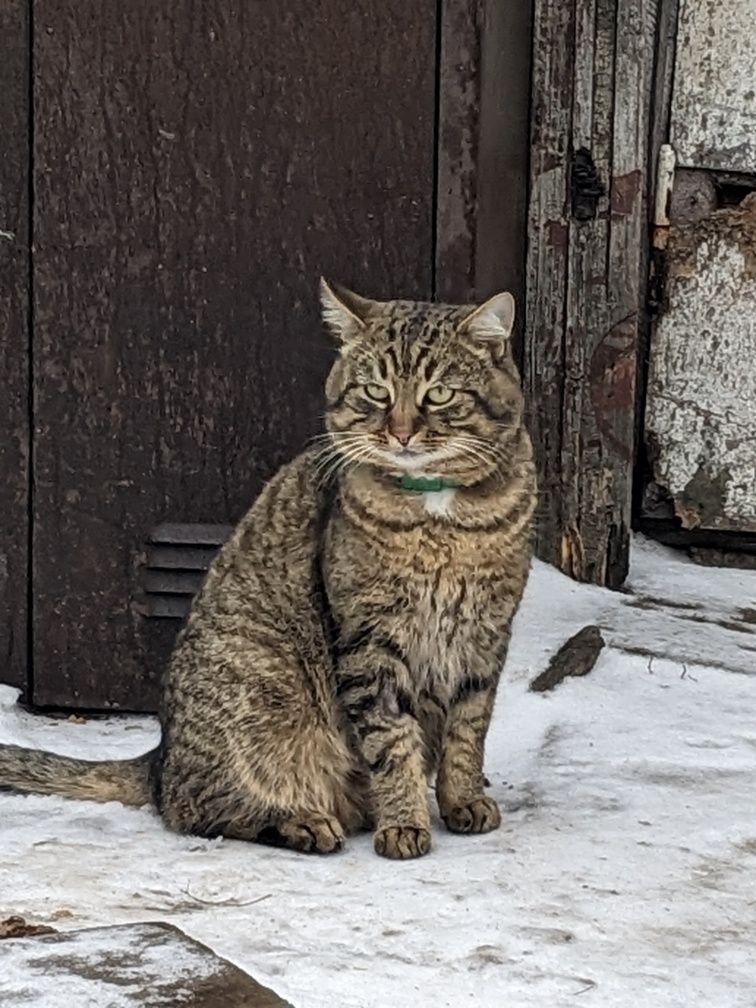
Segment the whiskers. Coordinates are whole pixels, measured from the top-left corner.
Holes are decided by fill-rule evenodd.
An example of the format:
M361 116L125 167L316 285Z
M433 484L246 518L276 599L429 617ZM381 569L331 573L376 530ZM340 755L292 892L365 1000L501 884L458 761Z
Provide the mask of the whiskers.
M371 463L385 468L392 460L390 454L378 444L373 433L344 431L317 435L309 441L315 447L314 464L318 488L363 463ZM467 432L459 432L449 438L422 444L428 455L427 464L418 456L417 466L432 472L437 464L457 458L476 471L484 470L488 475L503 482L509 458L502 446L484 437Z
M371 434L351 432L333 432L315 436L311 440L312 444L320 445L314 456L314 462L318 487L322 486L346 470L373 459L375 452L375 445Z
M481 466L488 470L493 469L491 475L495 475L500 481L504 480L503 468L508 458L501 446L483 437L469 433L455 434L450 440L449 445L455 449L456 453L476 467Z

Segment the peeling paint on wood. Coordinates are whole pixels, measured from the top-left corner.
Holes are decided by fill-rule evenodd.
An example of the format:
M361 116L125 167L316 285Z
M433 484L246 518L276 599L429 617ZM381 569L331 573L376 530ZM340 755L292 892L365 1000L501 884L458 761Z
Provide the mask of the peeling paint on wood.
M685 528L756 530L756 267L756 194L737 207L714 211L705 219L675 224L671 227L668 248L667 302L653 341L646 414L646 437L655 480L671 494L678 517Z
M659 6L656 0L577 0L569 5L556 0L538 0L535 8L530 227L528 270L528 344L525 356L525 380L539 473L540 499L538 553L578 579L618 587L627 570L636 413L636 380L639 330L644 300L647 245L647 197L653 169L649 162L650 117ZM568 152L580 153L582 166L596 168L590 180L596 213L575 204Z
M754 41L754 29L756 25L756 0L681 0L679 19L671 127L671 141L681 165L738 171L753 171L756 166L756 45Z

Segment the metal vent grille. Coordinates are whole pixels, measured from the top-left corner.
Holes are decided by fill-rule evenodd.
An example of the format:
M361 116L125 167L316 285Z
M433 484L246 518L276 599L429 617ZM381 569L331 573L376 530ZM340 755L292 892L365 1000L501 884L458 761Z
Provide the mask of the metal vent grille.
M158 526L149 533L146 563L143 573L142 585L145 596L145 614L149 617L175 619L182 619L187 615L193 598L199 589L212 560L220 548L230 535L233 527L229 525L165 523Z

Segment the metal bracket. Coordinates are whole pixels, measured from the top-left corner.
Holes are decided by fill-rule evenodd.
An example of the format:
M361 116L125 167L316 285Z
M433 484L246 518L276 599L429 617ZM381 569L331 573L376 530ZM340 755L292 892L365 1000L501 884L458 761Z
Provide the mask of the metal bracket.
M664 292L665 254L669 238L671 202L675 176L676 154L671 145L663 144L660 148L658 158L654 192L654 208L651 251L647 295L647 309L651 317L656 317L661 309Z
M575 220L584 221L595 219L599 199L605 192L605 187L601 181L590 151L584 146L573 152L571 164L571 189L572 215Z

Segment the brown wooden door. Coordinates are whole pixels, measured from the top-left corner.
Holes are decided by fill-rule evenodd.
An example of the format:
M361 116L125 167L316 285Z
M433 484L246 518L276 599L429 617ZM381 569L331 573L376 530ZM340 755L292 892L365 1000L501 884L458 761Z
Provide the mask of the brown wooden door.
M508 286L523 300L531 4L504 5L495 0L320 0L136 0L119 6L86 0L11 0L0 6L0 123L4 138L0 169L0 458L0 681L20 686L36 705L143 710L156 707L159 677L181 618L213 552L265 481L320 425L322 379L333 355L318 322L314 287L321 272L373 295L469 300Z
M155 706L160 670L178 622L151 616L140 588L148 533L163 522L228 524L237 520L269 475L318 429L322 379L331 355L318 323L314 288L320 271L375 295L432 296L436 21L436 0L327 0L137 1L117 5L85 0L36 0L34 21L33 492L33 699L36 704L147 710Z

